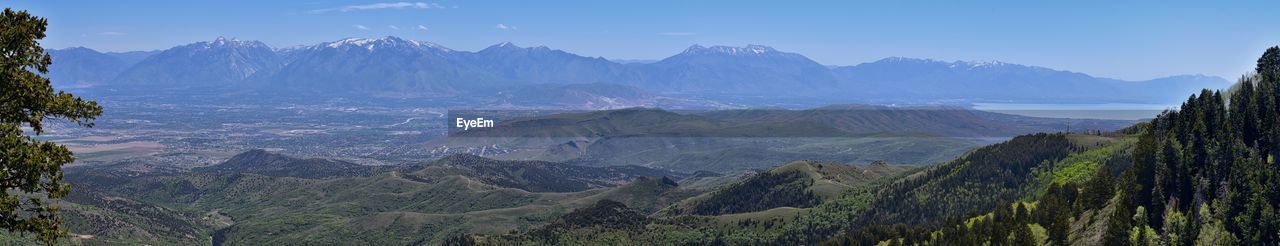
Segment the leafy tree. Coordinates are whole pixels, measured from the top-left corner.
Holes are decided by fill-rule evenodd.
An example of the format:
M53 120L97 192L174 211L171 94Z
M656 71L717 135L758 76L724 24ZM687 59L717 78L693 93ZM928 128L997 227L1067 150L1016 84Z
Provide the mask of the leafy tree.
M37 41L45 37L47 20L30 14L25 11L16 11L6 8L0 18L0 78L0 189L6 191L0 197L0 228L19 233L35 233L40 240L50 245L67 232L60 226L62 218L56 214L58 208L50 204L47 200L61 198L68 193L71 187L63 183L61 166L74 160L72 153L64 146L48 141L42 141L25 134L24 126L37 136L44 131L44 119L61 119L86 127L91 127L93 118L101 114L101 108L95 102L83 100L70 94L53 90L49 80L41 75L47 72L52 60Z
M1191 237L1189 234L1188 223L1187 217L1181 212L1174 210L1169 210L1165 216L1164 225L1164 230L1166 234L1166 245L1184 245L1185 239Z
M1146 208L1142 206L1138 206L1135 210L1133 217L1133 222L1135 226L1130 230L1130 244L1135 245L1159 245L1159 237L1152 227L1145 225L1148 221Z
M1211 218L1209 219L1205 219L1197 238L1196 245L1233 245L1237 244L1236 237L1226 230L1221 222L1217 220L1217 216L1214 216L1208 205L1202 205L1199 209L1200 217L1203 218Z

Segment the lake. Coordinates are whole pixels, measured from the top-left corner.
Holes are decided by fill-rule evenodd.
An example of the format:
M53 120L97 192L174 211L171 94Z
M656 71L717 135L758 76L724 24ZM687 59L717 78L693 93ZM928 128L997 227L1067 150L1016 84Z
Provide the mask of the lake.
M972 108L977 110L1025 116L1059 118L1088 119L1136 120L1153 118L1166 109L1175 108L1179 105L1149 104L1114 103L1090 104L1033 104L1011 103L973 103Z

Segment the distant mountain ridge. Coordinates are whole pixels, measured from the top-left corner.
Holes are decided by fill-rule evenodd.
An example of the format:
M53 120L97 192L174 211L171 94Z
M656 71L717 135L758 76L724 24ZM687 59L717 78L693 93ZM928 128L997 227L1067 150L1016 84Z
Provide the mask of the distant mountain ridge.
M519 189L532 192L573 192L620 185L647 176L665 177L669 176L682 177L683 174L667 171L636 166L590 167L570 165L557 162L497 160L466 154L459 154L445 157L425 165L421 169L405 174L409 177L427 180L461 176L499 187Z
M114 84L130 86L141 85L160 87L215 87L242 82L256 73L268 70L279 64L280 60L278 54L264 43L257 41L243 41L219 37L213 41L199 42L172 48L150 56L133 65L112 80Z
M145 58L160 52L153 51L111 52L103 53L84 47L73 47L59 50L49 50L49 54L53 58L54 62L50 67L49 77L55 86L77 88L104 85L112 80L122 72Z
M1224 88L1231 83L1221 78L1201 75L1179 75L1143 81L1128 81L1097 77L1082 73L994 61L958 61L950 62L928 59L893 57L853 66L837 67L831 70L845 83L862 85L869 90L862 92L867 95L886 94L897 94L901 96L946 99L984 99L992 101L1005 100L1054 100L1058 101L1081 100L1098 100L1105 101L1128 97L1140 101L1150 101L1141 99L1188 95L1202 88Z
M306 46L276 49L259 42L223 38L180 46L153 53L102 53L83 48L52 50L56 60L51 76L56 80L95 86L146 86L150 88L194 88L225 87L266 91L288 91L406 96L452 96L533 85L606 83L632 87L659 94L735 95L787 97L820 97L852 101L864 100L915 101L1008 101L1031 102L1087 100L1111 102L1153 103L1191 93L1201 88L1225 88L1229 83L1222 78L1199 75L1180 75L1143 81L1128 81L1090 76L1082 73L1000 62L948 62L935 60L893 57L851 66L825 66L799 54L780 51L764 45L748 45L744 47L694 45L680 53L658 61L626 64L599 57L587 57L543 46L523 47L505 42L477 51L458 51L434 43L390 36L377 38L349 38Z
M430 94L457 94L459 88L465 86L468 78L480 78L483 74L471 72L454 51L432 43L408 40L392 37L375 39L350 38L296 49L280 64L279 69L250 78L255 83L273 90L288 90L308 92L419 92Z
M828 68L799 54L783 52L761 45L749 45L745 47L713 46L709 47L694 45L681 53L651 64L637 66L645 71L646 79L641 87L681 92L738 93L749 94L774 93L784 92L810 94L826 89L836 88L839 84L835 77Z
M212 166L194 168L194 172L235 173L250 173L268 176L308 178L324 178L343 177L367 175L372 171L379 168L372 166L365 166L349 162L335 160L314 158L310 159L304 159L287 156L282 154L272 153L259 149L255 149L238 154L223 162Z
M599 57L595 58L585 57L559 50L552 49L542 46L523 48L508 42L503 42L473 53L468 54L473 63L481 69L489 71L495 74L498 80L508 82L535 81L545 83L567 83L571 84L590 83L616 83L621 78L628 78L633 79L640 76L637 72L623 65Z

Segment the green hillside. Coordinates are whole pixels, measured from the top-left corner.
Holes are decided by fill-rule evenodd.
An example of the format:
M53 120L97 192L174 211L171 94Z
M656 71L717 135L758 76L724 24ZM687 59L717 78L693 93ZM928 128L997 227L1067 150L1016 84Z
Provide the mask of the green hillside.
M86 169L68 173L68 179L81 186L100 187L112 196L101 195L95 200L84 201L75 195L66 200L72 203L67 223L73 234L91 236L86 242L198 242L224 244L326 243L341 240L359 240L372 243L408 244L418 242L435 242L459 233L496 233L525 228L544 223L576 208L585 207L605 199L621 201L629 206L652 211L698 193L682 189L670 178L644 176L675 173L638 167L580 167L550 162L493 160L474 156L461 155L369 175L336 177L305 175L300 176L328 178L305 178L254 174L259 168L239 170L222 168L215 172L204 171L166 174L96 172ZM299 160L281 156L261 155L269 160ZM127 221L132 227L108 226L116 221ZM237 162L254 162L241 158L232 158ZM133 210L153 211L145 214Z
M310 159L294 158L280 154L270 153L264 150L256 149L238 154L225 161L216 165L194 168L194 172L248 173L270 176L308 178L325 178L369 175L388 168L383 167L365 166L344 161L314 158Z
M884 165L869 166L862 168L848 165L810 161L797 161L751 177L696 197L683 201L663 210L662 214L669 216L674 215L715 215L754 212L783 207L805 208L812 207L826 200L835 198L847 190L866 185L880 178L909 170L908 168Z
M406 175L411 178L425 180L462 176L477 180L486 184L507 188L513 188L533 192L570 192L619 185L641 177L651 176L666 177L680 177L684 175L674 172L635 166L585 167L542 161L517 161L495 160L472 155L458 154L443 158L419 167L409 168L414 170Z
M71 245L135 245L139 244L184 245L200 244L208 241L213 228L225 225L226 221L215 212L203 214L177 210L95 190L89 187L78 187L58 203L69 236L65 242ZM32 235L21 235L0 232L0 244L9 245L35 245Z
M828 138L647 138L608 138L578 145L581 153L567 162L581 165L626 164L659 167L685 172L706 171L733 173L751 169L767 169L796 160L815 160L824 162L865 164L877 161L919 165L927 165L946 161L978 146L974 141L942 137L891 137Z

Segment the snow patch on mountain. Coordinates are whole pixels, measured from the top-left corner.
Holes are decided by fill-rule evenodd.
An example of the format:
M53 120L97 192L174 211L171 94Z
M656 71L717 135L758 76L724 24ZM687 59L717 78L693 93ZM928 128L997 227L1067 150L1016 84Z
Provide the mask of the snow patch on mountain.
M682 54L717 54L740 55L760 55L777 54L782 53L769 46L757 45L751 44L744 47L722 46L717 45L717 46L706 47L695 44L685 50Z
M453 50L437 44L429 42L413 40L407 40L392 36L377 38L347 38L332 42L323 43L314 47L338 48L351 47L360 47L371 51L380 48L427 48L434 49L446 52L452 52Z

